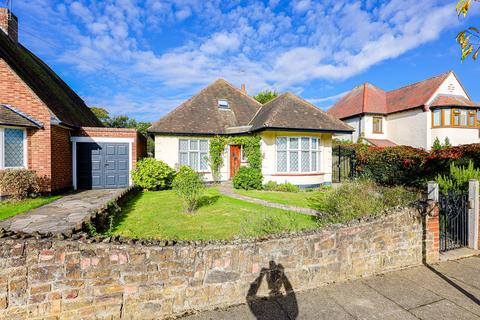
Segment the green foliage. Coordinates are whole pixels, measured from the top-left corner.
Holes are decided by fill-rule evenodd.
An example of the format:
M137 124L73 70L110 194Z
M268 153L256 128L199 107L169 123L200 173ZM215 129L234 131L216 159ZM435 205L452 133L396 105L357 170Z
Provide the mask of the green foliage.
M309 198L310 207L311 207L322 213L319 219L320 224L343 223L365 216L378 214L385 209L401 205L406 205L418 199L420 195L399 186L392 188L378 186L373 181L367 180L357 180L350 182L344 183L338 187L330 190L321 191Z
M91 111L94 113L104 126L112 128L133 128L135 129L147 138L147 152L153 154L154 152L154 142L152 138L148 134L147 130L152 124L148 122L137 122L136 120L125 115L114 116L110 116L109 112L105 108L95 107L90 107Z
M45 185L47 182L45 178L38 177L34 171L23 169L7 169L0 172L0 190L4 193L10 196L15 200L21 200L33 195L37 195L39 192L44 191Z
M172 186L173 189L181 199L184 205L184 209L187 213L191 213L195 211L198 207L199 201L204 191L204 185L203 181L202 176L189 167L187 166L182 166L173 181Z
M449 148L452 147L452 146L448 137L445 137L444 143L443 147L445 148Z
M469 180L473 179L480 180L480 169L475 169L472 161L470 161L467 167L463 166L456 166L455 163L451 163L449 175L443 175L439 174L435 180L439 185L439 187L442 192L454 191L456 192L469 190L468 189Z
M136 169L132 171L132 179L135 185L139 186L145 190L161 190L165 189L170 188L173 179L175 175L175 171L166 164L165 162L157 160L153 158L145 158L137 162Z
M257 189L257 190L262 188L263 176L260 169L255 168L251 167L240 167L237 173L232 180L234 188L248 190Z
M279 184L273 181L270 181L264 185L264 189L268 191L288 192L299 192L300 190L301 189L297 186L291 183Z
M212 172L215 181L220 181L220 169L223 164L223 158L222 156L226 146L232 144L242 145L249 167L261 169L263 159L260 147L261 138L257 135L253 135L251 136L229 136L231 137L217 136L211 139L210 139L209 162Z
M109 119L109 113L106 109L98 107L90 107L91 110L102 123L103 123Z
M448 137L445 138L443 146L439 139L437 136L432 147L432 151L439 151L448 148L452 147L450 141Z
M272 215L265 212L260 212L262 213L252 216L248 216L243 219L241 226L241 235L244 237L254 237L263 236L271 234L276 234L296 231L301 229L297 220L296 221L295 213L288 212L282 217L278 215Z
M456 41L460 44L462 54L461 59L462 61L471 54L474 60L476 60L480 49L478 41L480 37L480 30L474 26L459 32L456 37ZM461 15L466 16L470 8L472 0L459 0L455 8L459 16Z
M442 146L440 141L438 137L437 136L433 144L432 149L432 150L437 151L442 149Z
M255 96L253 98L262 104L264 104L272 100L278 96L278 95L277 91L273 90L265 90L260 92Z

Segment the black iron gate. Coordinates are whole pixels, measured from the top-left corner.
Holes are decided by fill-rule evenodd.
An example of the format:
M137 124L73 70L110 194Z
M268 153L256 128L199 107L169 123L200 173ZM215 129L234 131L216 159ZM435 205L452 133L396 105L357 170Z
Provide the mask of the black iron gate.
M337 183L346 180L352 179L355 175L355 154L354 150L340 146L333 146L332 165L332 180Z
M446 194L441 193L439 197L440 213L439 217L440 223L440 252L443 252L462 247L466 247L468 244L468 210L469 206L468 199L468 193L460 193L450 192Z

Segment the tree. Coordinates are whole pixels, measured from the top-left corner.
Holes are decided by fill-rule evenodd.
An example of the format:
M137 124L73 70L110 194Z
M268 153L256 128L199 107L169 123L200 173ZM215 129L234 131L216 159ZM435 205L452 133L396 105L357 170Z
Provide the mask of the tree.
M139 132L144 135L147 139L147 152L154 154L153 153L155 148L153 139L149 135L147 131L151 124L147 122L138 122L134 119L124 115L115 116L111 117L109 113L105 108L95 107L90 107L91 111L94 113L104 126L112 128L135 128Z
M459 32L456 37L456 41L458 42L461 47L462 54L461 59L462 61L467 57L471 55L474 60L476 60L480 49L480 30L475 27L469 27L469 28ZM456 6L456 10L459 16L461 15L466 16L471 6L472 0L459 0ZM480 0L473 0L476 1L480 1Z
M110 118L109 113L106 109L98 107L90 107L91 110L102 123L103 123Z
M265 90L260 92L255 96L253 98L262 104L264 104L272 100L278 96L278 95L277 91L273 90Z

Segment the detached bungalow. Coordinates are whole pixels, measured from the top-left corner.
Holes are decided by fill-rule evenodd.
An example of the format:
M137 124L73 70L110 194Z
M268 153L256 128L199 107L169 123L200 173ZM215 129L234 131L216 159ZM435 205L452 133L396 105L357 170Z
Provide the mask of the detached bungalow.
M303 187L332 183L332 134L337 133L351 134L353 129L339 120L327 114L308 102L291 93L285 93L263 105L247 95L244 89L240 90L224 80L220 79L211 84L153 124L149 129L155 140L155 157L173 167L187 165L202 173L207 181L213 181L208 159L210 139L215 136L257 135L261 136L262 170L264 182L273 181L280 183L289 182ZM241 145L232 144L227 146L223 153L223 165L220 170L222 182L231 179L242 165L247 164Z

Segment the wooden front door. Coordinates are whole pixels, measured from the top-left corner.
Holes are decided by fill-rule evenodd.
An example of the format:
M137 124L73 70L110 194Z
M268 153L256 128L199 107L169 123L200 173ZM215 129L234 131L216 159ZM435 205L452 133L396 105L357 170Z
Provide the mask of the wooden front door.
M240 167L241 161L241 149L240 145L230 145L230 178L233 178L237 172Z

